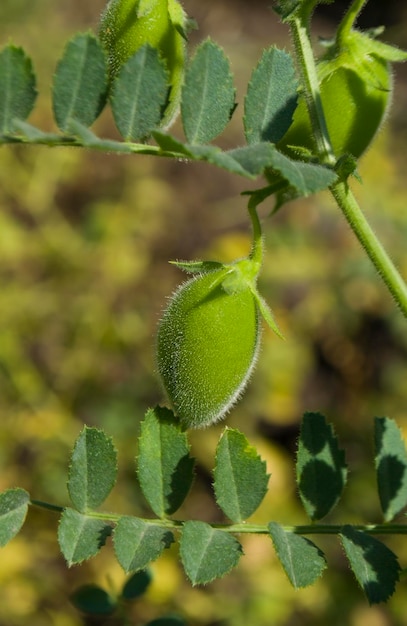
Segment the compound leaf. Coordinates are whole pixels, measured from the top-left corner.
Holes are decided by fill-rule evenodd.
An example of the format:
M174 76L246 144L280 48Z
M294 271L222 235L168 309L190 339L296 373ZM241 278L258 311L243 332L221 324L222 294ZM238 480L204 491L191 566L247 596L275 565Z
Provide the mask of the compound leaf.
M216 466L214 472L214 486L217 503L232 521L239 522L245 520L257 510L267 491L267 487L269 476L266 470L266 464L257 453L256 449L251 445L243 434L236 430L227 428L219 440L216 453Z
M298 83L293 62L291 55L274 47L264 51L258 64L252 74L245 100L244 109L244 124L246 139L249 144L265 141L276 143L282 138L292 123L293 115L297 105L297 93Z
M25 120L32 111L37 95L36 82L31 59L27 56L22 48L11 45L7 45L0 53L0 134L6 134L14 131L13 120Z
M70 120L75 120L86 126L90 126L100 114L106 103L108 86L106 57L103 49L99 41L93 34L76 34L67 44L62 57L57 66L53 84L53 106L55 118L59 128L65 132L70 132Z
M235 107L235 90L229 62L222 49L211 40L208 39L199 45L191 62L186 71L182 92L181 109L182 121L186 139L192 144L199 144L208 143L222 132L230 119Z
M186 436L172 412L167 408L157 407L148 411L141 426L141 435L139 441L138 470L138 476L141 488L154 513L160 517L174 513L182 504L191 486L193 478L194 459L189 456L189 447Z
M96 428L84 427L75 444L72 454L68 482L68 489L71 500L75 508L82 513L100 506L108 496L115 483L117 475L117 453L110 438L102 431Z
M28 492L20 488L6 490L0 494L0 547L4 546L17 535L24 523L26 516L30 499Z
M351 568L358 582L365 593L370 604L385 602L394 592L401 569L396 556L391 550L380 541L364 532L355 529L350 526L345 526L341 533L341 541Z
M269 531L278 557L293 587L297 589L312 585L321 575L326 566L326 561L323 553L316 545L306 538L294 533L285 531L279 524L273 522L269 524Z
M80 563L96 555L105 543L107 538L112 533L112 527L102 520L84 515L73 509L66 508L61 517L58 532L58 541L63 555L69 566Z
M375 418L375 462L379 495L381 505L385 520L388 521L392 520L407 504L407 455L405 446L400 429L394 421L388 418Z
M226 532L212 528L209 524L199 521L186 521L183 527L180 543L180 551L182 563L185 571L192 584L206 584L227 574L232 568L236 566L242 553L242 547L235 537Z
M143 46L123 65L113 83L111 98L112 111L118 129L125 140L130 141L144 140L150 136L152 131L159 125L168 94L168 72L156 49L147 44Z
M304 414L301 429L297 457L296 468L297 482L302 502L307 513L312 520L320 519L329 513L339 500L346 482L347 474L344 452L339 449L338 442L332 427L321 414L309 412Z
M169 547L174 540L173 534L169 530L133 517L121 517L115 529L113 538L115 551L118 560L123 569L127 572L140 570L144 568L152 561L159 557L163 550Z

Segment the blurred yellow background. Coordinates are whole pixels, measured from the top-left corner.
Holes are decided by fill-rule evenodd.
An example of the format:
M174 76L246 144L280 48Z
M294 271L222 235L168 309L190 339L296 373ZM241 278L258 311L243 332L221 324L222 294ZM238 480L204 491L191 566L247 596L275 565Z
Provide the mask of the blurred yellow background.
M4 147L0 148L0 490L21 485L36 499L67 505L66 479L70 450L84 423L101 427L113 438L119 451L119 483L108 502L108 509L126 514L151 515L136 486L134 469L139 423L148 407L164 400L154 368L154 332L167 297L184 277L167 262L171 259L213 258L230 261L249 252L250 230L242 190L258 186L202 163L189 164L143 156L115 156L70 148ZM342 501L329 522L376 522L381 520L372 464L372 416L389 415L407 432L407 326L327 193L289 204L271 219L272 200L261 207L267 247L266 261L259 284L287 339L283 342L266 329L258 366L246 395L226 420L228 425L241 429L267 460L271 489L252 521L306 524L295 489L293 461L300 417L305 410L319 410L332 420L347 454L351 476ZM205 588L190 588L172 548L153 567L154 582L146 597L135 604L130 623L138 625L167 611L180 613L191 626L407 626L404 582L387 606L369 608L347 568L336 538L315 540L328 554L329 569L315 586L299 592L293 591L274 555L271 542L261 535L242 538L245 554L235 572ZM68 570L58 550L56 535L58 520L50 513L31 509L22 533L0 552L0 626L76 626L87 622L70 606L69 594L82 583L92 582L119 589L126 577L115 561L110 542L92 562ZM42 0L2 0L0 7L0 42L22 45L34 61L40 94L31 122L44 129L54 129L50 92L53 70L67 40L74 32L95 29L105 0L72 0L68 4ZM407 85L405 68L398 68L393 117L359 166L364 185L354 184L363 209L406 277L407 198L405 168ZM238 110L219 143L226 147L242 144L242 103L252 68L267 45L291 46L286 32L266 3L225 0L185 0L184 7L198 22L199 30L191 34L191 47L211 33L231 58L237 87ZM223 424L190 436L199 465L197 479L179 517L217 522L222 519L210 493L213 453ZM117 137L109 111L104 111L94 130L101 136ZM387 32L387 39L407 48L407 30L394 25ZM403 538L388 541L405 566L407 551ZM332 32L331 22L321 16L317 24L322 35ZM96 623L122 624L113 620Z

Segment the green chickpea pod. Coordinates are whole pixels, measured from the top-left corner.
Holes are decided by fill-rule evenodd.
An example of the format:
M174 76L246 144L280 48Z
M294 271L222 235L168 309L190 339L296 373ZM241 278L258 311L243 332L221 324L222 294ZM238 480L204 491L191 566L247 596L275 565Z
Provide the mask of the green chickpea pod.
M158 371L170 401L183 426L195 428L205 427L221 419L240 397L246 386L255 365L260 345L261 324L260 320L261 314L273 330L280 334L270 310L258 292L256 284L262 261L263 247L259 221L255 209L251 209L254 237L251 255L228 265L216 262L175 262L178 267L197 275L180 286L171 298L158 327L156 352Z
M347 153L358 159L369 146L383 124L391 104L393 83L390 63L407 60L407 53L373 38L381 29L371 33L363 33L353 28L354 23L364 3L356 2L352 3L338 28L335 39L327 45L327 51L317 65L321 99L330 140L336 158ZM300 94L298 106L294 114L292 125L278 144L278 148L292 157L297 158L307 152L316 153L316 148L305 98Z
M176 0L110 0L102 15L100 24L99 35L108 55L110 77L112 81L124 63L144 45L148 44L157 49L166 65L169 75L169 84L171 88L168 106L162 123L166 128L171 124L179 108L184 69L185 57L186 32L189 22L181 4Z

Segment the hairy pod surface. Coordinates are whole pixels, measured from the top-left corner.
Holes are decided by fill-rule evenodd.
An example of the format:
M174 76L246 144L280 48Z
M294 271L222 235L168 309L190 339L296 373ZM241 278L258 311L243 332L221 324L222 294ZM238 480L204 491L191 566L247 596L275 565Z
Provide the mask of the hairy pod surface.
M407 58L405 53L393 47L375 40L368 35L353 29L343 37L329 46L326 54L317 65L321 99L329 135L334 152L337 157L347 153L359 158L366 150L380 129L391 103L393 82L390 62L401 61ZM278 145L279 149L295 157L297 146L316 154L316 146L304 96L300 96L298 106L293 117L293 123Z
M157 365L165 389L177 415L185 427L204 427L222 418L239 398L247 383L255 363L260 341L260 317L256 299L248 285L240 283L233 290L227 287L230 269L221 269L199 275L182 284L172 297L159 325L157 339Z
M125 62L144 45L148 44L157 49L168 70L170 88L169 103L165 116L165 125L169 125L179 105L183 78L185 59L185 34L187 19L181 4L176 0L110 0L101 18L99 33L100 38L107 52L110 76L112 81Z

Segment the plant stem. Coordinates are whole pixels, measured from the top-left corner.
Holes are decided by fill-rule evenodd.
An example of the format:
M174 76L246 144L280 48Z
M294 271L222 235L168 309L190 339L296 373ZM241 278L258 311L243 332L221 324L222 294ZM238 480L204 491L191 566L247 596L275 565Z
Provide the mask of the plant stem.
M281 525L284 531L302 535L318 534L331 535L336 535L341 533L345 525L331 524L311 524L307 525ZM407 534L407 524L351 524L352 528L373 535L402 535ZM247 523L246 522L233 524L211 524L212 528L229 533L238 534L269 534L268 525ZM134 518L149 524L172 530L178 530L182 529L184 522L181 520L176 520L164 518ZM108 513L95 511L90 511L84 514L85 516L116 523L120 520L121 514ZM35 506L56 512L62 513L66 508L49 503L37 500L31 500L31 504Z
M38 500L31 500L30 503L33 506L56 512L61 513L64 511L64 507L45 502Z
M370 226L347 183L343 182L335 183L331 188L331 192L341 210L353 231L385 283L397 304L407 319L407 287L405 282Z
M290 28L296 53L296 57L304 90L304 94L316 143L318 153L322 162L328 165L334 165L336 161L330 140L322 104L315 60L309 34L309 28L310 12L307 10L290 20Z

